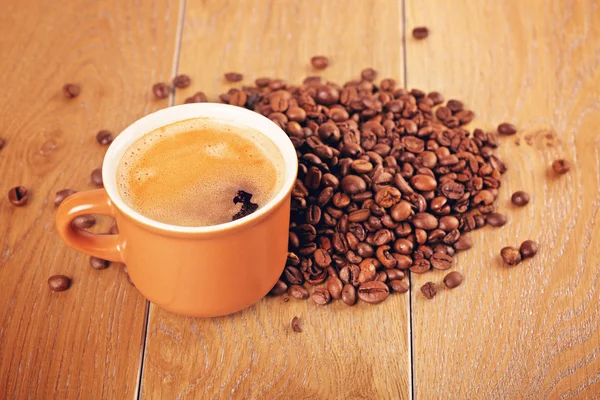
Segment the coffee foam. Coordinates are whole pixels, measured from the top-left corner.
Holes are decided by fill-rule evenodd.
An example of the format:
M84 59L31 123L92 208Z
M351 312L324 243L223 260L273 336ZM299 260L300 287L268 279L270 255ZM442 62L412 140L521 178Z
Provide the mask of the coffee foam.
M125 202L139 213L157 221L180 226L209 226L231 221L233 215L240 210L240 205L233 204L233 198L238 190L245 190L253 195L252 201L262 207L275 196L282 186L285 169L283 158L276 146L268 137L248 127L238 127L200 118L177 122L151 132L136 141L124 154L117 169L117 182L120 194Z

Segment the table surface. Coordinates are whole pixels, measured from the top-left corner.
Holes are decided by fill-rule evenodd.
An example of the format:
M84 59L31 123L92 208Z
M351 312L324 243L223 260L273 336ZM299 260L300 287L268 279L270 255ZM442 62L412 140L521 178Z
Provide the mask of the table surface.
M310 0L229 0L69 1L60 6L49 0L18 1L2 0L0 50L0 135L8 142L0 154L0 385L0 398L215 398L304 398L319 399L382 398L463 399L596 398L600 392L600 115L600 4L595 1L531 0L526 1ZM260 76L282 77L294 83L313 73L308 59L315 54L329 55L331 67L317 74L340 83L358 76L362 68L375 67L381 77L394 77L407 87L441 91L446 97L462 99L477 115L474 125L490 130L503 121L513 121L519 128L518 136L503 140L499 153L510 164L500 191L499 209L508 214L509 223L501 229L485 228L471 234L475 248L458 256L456 268L465 274L465 283L453 292L442 290L434 300L426 300L417 289L427 281L440 282L444 274L434 272L411 277L412 290L376 306L361 304L349 309L340 302L321 308L311 302L268 298L236 315L206 320L174 316L148 303L127 281L123 267L117 264L100 272L89 267L89 259L64 245L54 229L54 193L62 188L92 189L89 173L101 164L105 150L94 138L100 128L118 132L143 115L182 101L197 90L204 90L212 99L229 88L221 75L232 70L245 73L245 84ZM517 245L527 238L541 243L537 257L511 269L503 267L497 253L504 245ZM169 99L156 101L149 90L154 82L170 80L177 72L191 75L194 84ZM27 207L13 208L4 194L15 185L25 185L33 192ZM52 294L45 281L55 273L73 277L71 290ZM552 160L563 157L573 162L572 172L557 178L548 172ZM531 193L532 203L520 210L510 205L509 195L520 188ZM60 92L64 82L81 83L82 94L68 102ZM430 27L430 37L420 42L409 33L421 24ZM302 318L304 333L293 333L288 324L294 315ZM106 231L111 221L101 220L95 230Z

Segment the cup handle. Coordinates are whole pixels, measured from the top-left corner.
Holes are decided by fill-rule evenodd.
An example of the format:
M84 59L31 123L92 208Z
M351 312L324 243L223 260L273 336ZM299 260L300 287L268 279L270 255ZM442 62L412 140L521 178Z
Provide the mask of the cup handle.
M66 198L60 205L57 211L56 218L56 225L59 233L62 238L68 245L77 250L105 260L117 262L124 262L121 253L121 243L118 235L104 235L94 234L81 229L73 228L72 223L73 219L81 215L94 214L99 214L113 216L113 206L105 190L103 189L92 190L76 193Z

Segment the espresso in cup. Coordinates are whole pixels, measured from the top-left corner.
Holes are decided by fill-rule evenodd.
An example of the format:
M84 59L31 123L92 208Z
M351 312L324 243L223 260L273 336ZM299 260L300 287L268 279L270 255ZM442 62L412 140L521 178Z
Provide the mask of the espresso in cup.
M232 221L265 205L281 190L284 178L284 159L274 143L266 136L250 128L225 125L203 118L196 118L177 122L151 131L133 143L123 155L117 168L117 185L122 198L132 209L153 220L172 225L191 227L212 226ZM249 201L254 205L248 210L242 209L249 195L253 195Z

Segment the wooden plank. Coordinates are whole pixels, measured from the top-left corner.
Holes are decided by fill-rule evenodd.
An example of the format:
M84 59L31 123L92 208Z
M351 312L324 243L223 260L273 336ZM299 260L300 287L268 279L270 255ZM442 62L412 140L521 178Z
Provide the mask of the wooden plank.
M407 39L407 81L409 87L440 90L450 98L462 99L477 115L475 125L491 130L504 121L513 121L519 128L518 136L503 140L500 153L509 166L500 194L499 210L508 213L509 223L501 229L486 228L471 235L476 245L472 250L459 256L457 269L465 274L465 283L453 292L443 291L432 301L425 300L417 288L426 281L441 282L443 274L413 275L413 307L415 396L422 399L437 398L593 398L600 392L600 240L600 149L598 130L600 123L600 9L595 1L462 1L448 2L407 0L407 33L415 26L429 26L431 36L423 41ZM511 269L503 267L498 255L503 245L518 245L527 238L540 242L540 251L535 258ZM552 161L564 157L573 163L572 171L566 176L556 177L548 171ZM532 202L521 210L510 205L510 194L521 189L531 192Z
M409 296L395 295L378 306L358 305L351 310L340 302L321 308L311 302L292 300L285 304L281 298L268 298L242 312L224 318L198 319L177 317L151 305L142 388L143 398L406 398L410 398ZM211 0L202 2L187 2L179 71L191 75L194 82L191 88L178 92L177 103L198 90L204 90L212 99L228 89L222 74L231 71L243 72L248 83L261 76L280 77L292 82L300 82L303 77L316 73L308 63L312 55L329 55L332 65L322 75L338 82L358 77L362 68L372 66L378 69L382 77L390 76L402 80L403 72L401 3L392 0L276 1ZM288 325L293 316L299 316L303 322L304 333L293 333Z
M118 132L143 115L168 105L168 101L154 102L149 89L155 81L171 77L179 17L180 1L159 0L140 2L104 1L100 2L70 1L67 6L40 0L32 2L3 2L0 23L2 27L0 73L3 79L0 101L0 136L6 139L6 147L0 151L0 307L0 398L132 398L137 391L147 303L128 282L121 266L115 265L104 271L90 269L88 257L68 248L59 238L54 226L54 192L67 187L80 190L91 189L90 172L101 164L105 149L96 142L95 135L98 130L107 129ZM31 189L31 199L25 207L16 208L9 203L5 193L15 185L23 185ZM65 274L74 278L71 289L62 293L52 293L45 282L52 274ZM81 95L72 101L64 98L61 88L65 82L76 82L82 85ZM106 232L111 223L104 219L95 229Z

